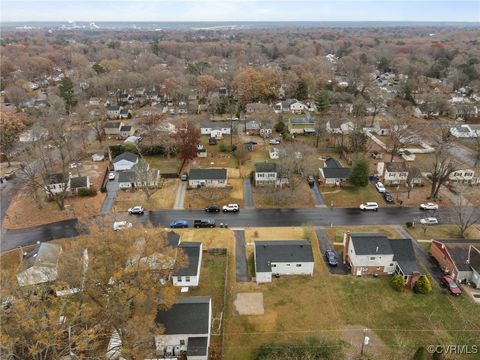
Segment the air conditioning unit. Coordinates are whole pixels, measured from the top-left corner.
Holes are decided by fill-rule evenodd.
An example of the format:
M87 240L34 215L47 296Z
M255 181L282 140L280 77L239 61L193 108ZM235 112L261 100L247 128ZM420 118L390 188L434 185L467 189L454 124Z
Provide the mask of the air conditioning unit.
M165 352L165 356L169 357L170 355L170 357L173 356L173 346L167 346Z
M180 356L181 352L180 347L180 345L176 345L174 348L174 355L176 356Z

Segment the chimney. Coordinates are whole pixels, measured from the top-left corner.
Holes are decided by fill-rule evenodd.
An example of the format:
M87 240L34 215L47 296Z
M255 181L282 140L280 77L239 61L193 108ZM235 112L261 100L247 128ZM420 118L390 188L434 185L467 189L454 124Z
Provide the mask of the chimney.
M347 262L349 245L351 240L351 235L350 231L348 231L344 233L343 243L344 247L343 254L343 263L346 264Z
M375 252L378 253L379 247L377 245Z

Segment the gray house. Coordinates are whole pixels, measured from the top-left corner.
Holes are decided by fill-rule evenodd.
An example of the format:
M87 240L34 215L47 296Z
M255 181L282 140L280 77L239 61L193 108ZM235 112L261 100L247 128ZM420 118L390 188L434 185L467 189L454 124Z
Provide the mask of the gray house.
M189 186L194 187L201 187L203 186L208 187L223 187L227 186L227 171L225 168L217 169L205 169L195 168L191 169L188 176Z
M288 185L289 181L288 177L283 173L281 167L274 163L255 163L255 174L254 178L255 182L255 186L270 186L281 187L284 185Z
M326 185L339 185L347 181L350 174L351 170L350 168L344 168L336 159L330 158L325 161L325 164L323 168L319 168L319 175L320 181Z
M187 265L180 267L176 267L173 274L173 285L176 286L187 287L191 287L198 286L199 282L200 272L202 257L202 242L181 242L177 247L182 250L185 255L187 261Z

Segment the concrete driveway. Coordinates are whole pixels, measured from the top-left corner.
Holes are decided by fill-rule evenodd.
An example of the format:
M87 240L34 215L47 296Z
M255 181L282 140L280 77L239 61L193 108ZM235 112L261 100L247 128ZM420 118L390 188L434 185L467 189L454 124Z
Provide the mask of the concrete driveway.
M115 201L116 195L119 189L118 178L118 174L117 172L115 180L109 180L107 184L107 195L102 205L101 212L101 214L106 214L110 213L113 207Z
M174 209L181 210L179 209L184 209L184 204L185 198L188 182L186 181L181 181L177 189L177 192L175 201L174 205Z
M335 251L335 250L326 233L323 229L317 229L316 232L323 261L325 262L328 269L330 273L340 275L345 275L349 274L342 262L342 257L343 253ZM329 266L326 262L324 257L324 253L328 250L333 250L337 253L338 266Z

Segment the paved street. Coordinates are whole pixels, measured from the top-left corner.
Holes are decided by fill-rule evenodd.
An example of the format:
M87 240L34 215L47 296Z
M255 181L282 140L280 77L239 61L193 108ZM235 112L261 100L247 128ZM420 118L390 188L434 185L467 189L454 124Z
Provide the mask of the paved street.
M201 210L164 210L148 212L144 215L136 217L136 221L156 226L165 227L174 219L184 219L189 221L191 226L194 219L214 218L218 226L221 223L226 224L230 227L252 227L311 226L370 225L403 225L407 222L427 216L427 214L415 208L382 208L377 212L363 212L358 209L346 208L302 208L300 209L243 209L238 213L226 213L208 214ZM75 220L44 225L34 228L29 228L13 231L8 230L2 238L1 249L3 251L19 246L38 241L46 241L56 238L70 237L76 235ZM453 210L448 209L442 209L437 212L442 223L452 223Z
M248 261L246 255L246 247L244 230L234 230L236 245L235 251L236 257L236 282L249 282L250 278L248 274Z

